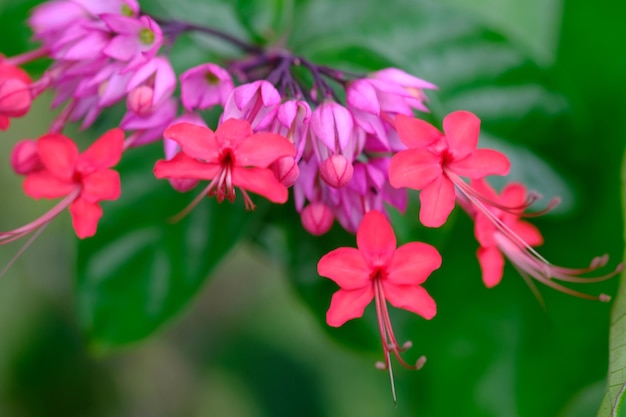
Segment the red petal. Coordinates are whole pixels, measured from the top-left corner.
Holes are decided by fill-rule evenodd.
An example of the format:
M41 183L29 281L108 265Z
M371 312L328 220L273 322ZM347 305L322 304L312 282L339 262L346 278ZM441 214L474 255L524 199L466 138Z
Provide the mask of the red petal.
M491 186L483 177L479 179L474 179L470 181L470 186L477 192L488 200L495 202L499 202L500 198L493 188Z
M155 177L160 179L164 178L177 179L201 179L208 180L212 179L217 175L221 168L218 164L203 163L196 160L181 152L169 161L164 160L160 160L156 162L154 170Z
M78 160L78 150L74 142L69 138L60 134L48 134L41 137L37 142L37 149L42 163L51 174L60 178L71 180Z
M466 158L452 162L447 167L457 175L475 179L481 178L490 175L505 175L509 174L510 164L508 157L500 152L488 149L478 149Z
M420 193L420 200L421 204L420 211L420 220L423 225L429 227L439 227L444 224L455 205L455 191L453 183L446 177L442 175L426 187Z
M467 111L456 111L446 116L443 121L443 128L451 152L456 159L461 159L472 153L476 148L478 141L480 130L480 119L472 113Z
M519 220L511 225L510 224L511 230L515 233L524 241L530 246L539 246L543 244L543 238L538 228L532 224L525 221Z
M500 203L505 206L514 207L518 207L522 205L526 202L527 193L526 188L523 184L517 183L508 183L502 191L500 199Z
M357 318L362 316L365 308L374 297L374 293L372 285L364 288L353 290L339 290L333 295L330 306L326 316L328 325L334 327L338 327L342 325L347 321L351 319Z
M70 205L69 209L71 214L73 227L78 237L82 239L93 236L96 232L98 222L102 214L102 208L97 204L88 202L84 199L78 198Z
M488 217L481 213L477 213L475 220L475 236L480 245L487 247L496 245L495 234L497 231L496 227Z
M262 168L244 168L235 166L232 171L232 181L233 185L260 195L275 203L285 203L288 199L288 190L282 183L277 180L274 174L270 169Z
M216 162L219 156L220 148L215 138L214 132L210 128L189 123L178 123L168 127L164 132L163 136L180 144L184 152L190 157L212 162Z
M442 172L441 161L440 157L427 150L415 149L411 149L399 152L392 157L389 168L389 180L391 185L396 188L409 188L419 190L426 186L437 178L441 176Z
M434 270L438 269L441 265L442 259L440 254L433 246L420 242L412 242L401 246L396 250L391 263L388 269L388 278L384 281L394 285L418 285L423 283Z
M228 119L219 125L215 133L217 142L223 147L221 148L228 147L234 150L238 148L243 141L253 135L253 131L249 122L245 120L235 119Z
M87 174L99 170L109 168L117 164L121 157L124 145L124 132L120 129L116 128L108 131L95 141L84 153L80 155L76 168L80 173Z
M120 177L118 172L113 170L100 170L83 178L83 189L81 193L81 198L92 203L96 203L102 200L114 200L119 198L121 192L120 183Z
M490 247L480 247L477 251L477 257L480 264L484 284L489 288L493 287L500 282L503 274L504 264L504 258L501 252L494 246Z
M352 290L371 285L370 275L370 271L361 253L355 248L342 247L334 250L323 256L318 263L317 268L319 275L331 279L343 289L348 290Z
M376 210L373 210L366 213L359 226L357 233L357 245L365 260L368 265L373 268L384 266L390 263L396 248L396 239L393 229L384 215Z
M66 196L76 189L78 185L72 181L63 180L47 171L44 170L40 171L36 171L26 176L23 185L24 193L33 198L57 198Z
M295 156L295 147L289 140L282 136L274 133L261 132L253 135L242 141L236 150L235 162L239 166L252 166L262 168L266 168L272 163L278 159L287 156Z
M427 292L423 287L415 285L391 285L387 284L383 280L383 289L386 300L395 307L404 309L415 313L429 320L435 316L437 310L435 301Z
M3 115L0 115L0 130L7 130L10 126L10 119L7 117Z
M443 136L441 132L432 125L423 120L410 117L402 114L398 114L395 119L395 127L402 142L409 148L425 148Z

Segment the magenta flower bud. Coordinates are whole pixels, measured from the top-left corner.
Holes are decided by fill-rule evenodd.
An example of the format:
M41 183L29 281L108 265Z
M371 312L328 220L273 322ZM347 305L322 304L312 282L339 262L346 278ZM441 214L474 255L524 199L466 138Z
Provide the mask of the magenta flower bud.
M168 59L162 56L158 56L147 61L142 66L138 67L126 86L126 91L130 92L141 85L147 85L153 89L152 106L154 107L170 98L176 87L177 81L175 73Z
M15 144L11 153L10 159L10 163L14 171L19 175L26 175L43 168L43 166L38 153L35 140L27 139Z
M317 236L324 234L331 228L334 218L332 211L328 206L320 202L313 202L302 210L301 215L302 226L311 234Z
M21 80L15 78L11 78L4 81L0 82L0 115L11 117L20 117L25 115L29 111L32 101L32 95L28 85Z
M328 101L323 103L314 110L311 116L310 123L310 127L316 137L320 139L330 150L337 152L346 148L353 138L354 125L351 113L343 106L332 101Z
M180 75L181 89L181 100L186 110L191 111L198 109L202 110L207 109L218 104L224 105L228 96L234 88L232 80L228 72L217 65L211 63L207 63L189 69Z
M331 156L322 162L319 167L319 172L322 179L329 185L335 188L340 188L346 185L352 178L354 171L352 164L342 155L338 154Z
M153 108L152 102L153 104L154 91L150 86L142 85L132 90L131 90L127 97L127 106L129 110L139 115L144 116L150 114Z
M163 38L161 29L157 23L148 16L144 15L137 18L123 15L109 14L103 14L99 16L109 29L116 34L102 50L102 53L114 59L122 61L140 60L154 57L161 46Z
M280 95L274 86L265 80L261 80L250 83L241 85L233 90L227 99L224 107L224 111L221 117L221 121L225 121L231 118L245 120L249 122L255 131L266 129L270 124L274 118L281 102Z
M287 187L291 187L296 181L299 176L300 172L299 168L294 158L289 156L285 156L275 161L271 166L272 169L276 177L283 185Z

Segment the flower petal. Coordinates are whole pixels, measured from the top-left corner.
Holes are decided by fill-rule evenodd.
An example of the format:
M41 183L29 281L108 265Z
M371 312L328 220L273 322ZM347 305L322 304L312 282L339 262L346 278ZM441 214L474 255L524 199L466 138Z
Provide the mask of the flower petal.
M442 175L423 189L420 193L420 200L421 204L419 217L422 224L428 227L439 227L444 224L455 205L455 191L453 183L447 177Z
M121 129L117 128L108 131L99 138L86 150L79 157L76 169L84 174L90 173L98 170L112 167L118 163L122 155L124 144L124 133Z
M58 177L45 170L40 170L27 175L23 183L24 193L33 198L57 198L66 196L76 189L79 185L71 181L65 180Z
M511 230L515 233L525 242L530 246L534 247L539 246L543 244L543 238L538 228L532 224L521 220L517 220L516 222L510 225Z
M209 180L214 178L220 170L220 166L216 164L204 163L198 161L188 156L184 153L180 151L175 157L168 161L164 160L157 161L154 168L155 177L160 179L164 178L177 179L200 179Z
M74 142L69 138L60 134L48 134L39 138L37 142L37 149L40 159L47 170L53 175L70 181L74 173L76 164L78 160L78 150Z
M477 213L475 220L475 225L474 230L475 236L480 245L484 247L495 246L496 244L495 235L497 232L497 228L495 224L485 215L481 213Z
M482 178L489 175L508 175L510 168L510 162L507 156L498 151L487 149L478 149L466 158L459 160L455 160L448 165L449 169L458 175L474 179Z
M227 147L236 150L244 140L253 135L253 131L249 122L245 120L231 118L221 123L218 127L215 133L216 136L216 140L223 149Z
M355 248L343 247L334 250L328 253L321 258L317 266L318 274L332 280L345 290L352 290L371 285L370 274L370 269L367 265L361 253Z
M232 169L232 181L233 185L260 195L275 203L285 203L288 199L288 190L282 183L277 180L274 174L270 169L262 168L244 168L236 166Z
M209 128L186 122L172 124L164 131L163 136L178 143L186 154L191 157L200 159L211 162L217 162L220 150L220 148L215 138L214 132Z
M294 156L296 151L294 146L289 140L282 136L277 134L265 132L261 132L253 135L242 141L236 150L235 163L239 166L252 166L262 168L266 168L272 163L280 158L287 156Z
M433 246L420 242L412 242L401 246L396 250L391 263L388 269L388 275L385 282L395 285L418 285L423 283L433 271L437 269L441 266L442 260L441 256L437 250Z
M440 157L427 150L419 149L410 149L396 153L392 158L389 167L389 181L392 186L396 188L409 188L417 190L422 189L442 175L441 161Z
M489 288L491 288L498 284L502 280L504 265L504 257L497 247L493 246L489 247L480 247L477 251L477 256L482 272L482 278L485 285Z
M121 190L119 173L116 171L108 169L97 171L83 178L83 187L80 197L91 203L96 203L102 200L115 200L120 197Z
M398 114L395 119L395 126L400 138L405 145L410 148L425 148L437 140L442 138L443 134L435 127L429 123L423 120L406 116L402 114Z
M476 148L478 142L480 130L480 119L472 113L467 111L456 111L447 115L443 121L443 128L451 152L457 160L464 158L473 152Z
M69 210L71 214L73 227L77 236L82 239L93 236L96 233L98 221L102 215L102 209L98 204L89 202L82 198L78 198L70 205Z
M374 297L374 291L372 285L364 288L352 290L339 290L333 295L329 309L327 312L326 319L329 326L338 327L342 325L347 321L351 319L357 318L362 316L365 308Z
M429 320L435 316L437 310L435 301L427 292L423 287L416 285L391 285L383 281L383 285L384 295L387 301L395 307L404 309L415 313Z
M394 232L387 218L379 211L373 210L366 213L359 226L357 233L357 245L367 264L372 268L381 267L387 265L391 262L393 256L396 248L396 240Z

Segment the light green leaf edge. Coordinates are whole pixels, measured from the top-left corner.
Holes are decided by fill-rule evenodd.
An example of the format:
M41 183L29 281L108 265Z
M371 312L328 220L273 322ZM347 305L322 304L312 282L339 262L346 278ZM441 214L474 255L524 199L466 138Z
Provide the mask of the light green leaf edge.
M626 387L626 270L621 275L619 288L613 303L610 326L609 349L609 359L608 382L607 391L599 410L597 417L623 417L626 413L626 408L624 402ZM624 212L626 223L626 154L625 156L622 168L622 208ZM624 258L626 261L626 252Z

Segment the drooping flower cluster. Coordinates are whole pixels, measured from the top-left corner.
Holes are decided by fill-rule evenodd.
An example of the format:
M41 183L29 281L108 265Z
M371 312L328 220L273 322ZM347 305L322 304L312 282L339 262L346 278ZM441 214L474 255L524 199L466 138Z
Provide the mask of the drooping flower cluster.
M426 358L411 367L399 356L409 345L399 346L391 326L386 302L430 319L436 314L435 302L421 285L443 262L435 247L417 241L397 247L394 232L387 219L390 207L404 213L407 205L407 189L420 191L420 222L428 227L441 227L457 204L475 220L479 262L486 286L491 287L500 282L506 257L537 292L530 278L575 296L608 301L606 294L595 297L565 287L557 281L574 283L603 281L622 269L597 278L579 277L607 264L607 256L596 258L588 268L570 269L551 265L533 248L544 240L536 228L521 219L536 197L521 184L509 184L499 196L484 179L491 175L507 175L511 163L502 152L478 148L480 119L468 111L456 111L443 118L443 132L414 115L428 111L425 92L436 86L394 67L365 74L348 73L312 62L287 50L254 46L211 28L174 20L159 19L142 13L136 0L53 0L36 7L28 21L41 48L11 58L0 57L0 130L9 128L9 119L26 116L33 100L46 90L54 93L52 108L62 107L48 130L37 141L25 140L16 144L10 161L15 173L25 176L24 191L33 198L63 198L54 208L28 225L0 234L2 244L38 231L68 206L78 238L93 236L102 213L100 201L117 199L121 191L120 176L111 169L129 149L155 141L163 142L164 159L155 162L154 173L158 179L167 179L176 191L187 192L206 180L199 196L177 216L181 219L207 195L234 202L239 193L247 209L255 208L251 192L274 203L286 203L291 188L303 228L315 236L328 232L335 220L346 230L356 234L358 248L339 248L325 255L318 264L318 272L341 286L333 297L326 318L331 327L360 316L373 298L385 356L383 367L391 372L391 352L407 368L420 369ZM228 61L223 67L209 61L175 74L168 53L185 31L218 37L246 53L241 59ZM81 128L89 128L104 110L120 102L126 108L118 127L101 136L82 155L73 141L61 133L69 122L80 122ZM53 62L35 81L19 66L45 56ZM222 111L215 129L207 127L203 112L218 107Z

